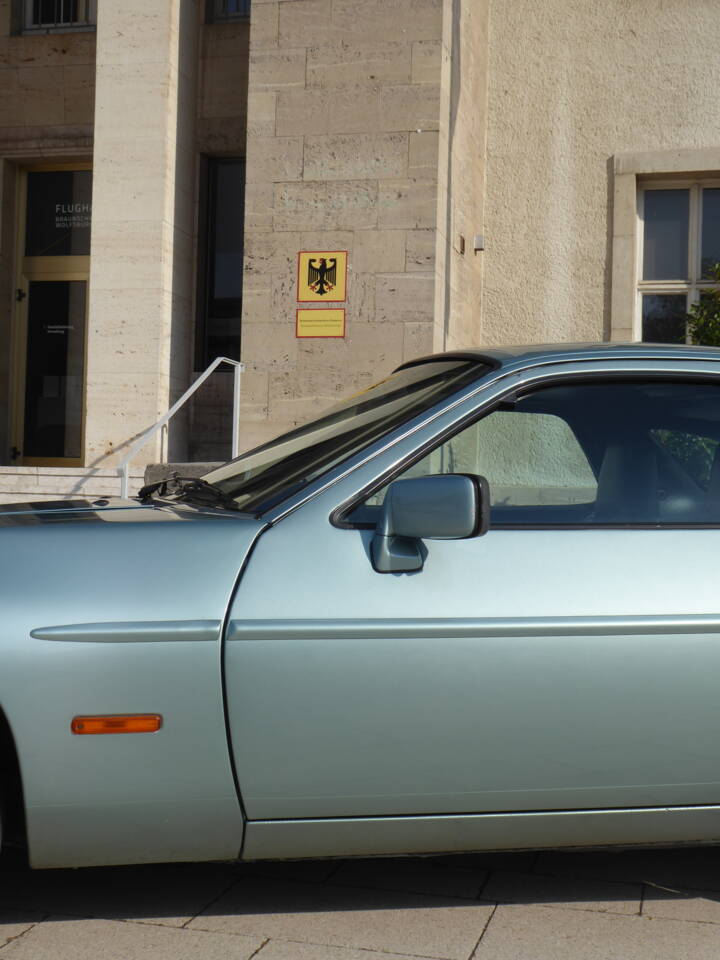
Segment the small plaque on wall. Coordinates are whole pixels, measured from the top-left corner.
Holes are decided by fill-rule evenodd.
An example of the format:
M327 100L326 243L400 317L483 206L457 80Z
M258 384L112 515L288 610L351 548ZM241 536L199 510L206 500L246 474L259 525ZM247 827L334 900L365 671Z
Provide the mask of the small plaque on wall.
M298 256L298 302L344 302L346 298L347 276L347 251L301 251Z
M301 338L345 338L345 309L298 309L296 319L296 337Z

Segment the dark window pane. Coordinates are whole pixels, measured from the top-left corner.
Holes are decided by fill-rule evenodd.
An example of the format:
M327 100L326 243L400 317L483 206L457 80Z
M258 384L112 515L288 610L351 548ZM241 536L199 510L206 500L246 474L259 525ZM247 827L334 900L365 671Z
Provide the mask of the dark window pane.
M92 171L30 171L27 176L26 244L25 250L26 256L48 256L89 255L90 243Z
M643 280L688 279L688 246L689 190L646 190L644 194L644 241Z
M82 426L86 297L86 281L36 281L29 284L26 368L25 423L23 456L27 458L80 458L82 454Z
M239 360L242 299L245 162L239 159L207 160L206 195L206 213L204 219L204 245L201 240L201 273L198 326L198 351L197 366L201 370L219 355Z
M66 24L73 24L79 22L78 0L33 0L32 15L32 26L52 26Z
M711 480L712 470L720 443L718 439L699 435L681 430L658 429L651 431L651 435L656 443L669 453L682 467L685 471L703 490L707 491Z
M206 10L208 22L221 22L225 20L242 19L247 18L250 13L251 0L206 0Z
M443 473L477 473L489 480L492 527L541 525L576 526L675 523L720 523L720 388L709 383L649 382L616 382L552 385L508 403L469 426L393 478ZM348 517L362 523L377 522L385 487Z
M239 301L242 293L243 221L244 187L244 163L240 161L218 163L215 168L214 201L214 235L212 295L216 301Z
M685 294L644 294L642 300L642 338L643 342L668 343L686 343L686 318L687 300Z
M701 278L712 277L711 269L715 264L720 263L720 188L710 188L702 190L702 235L701 258Z
M360 452L378 439L485 375L489 368L483 363L441 359L396 371L375 385L331 408L325 415L263 445L208 474L207 478L236 499L240 509L251 512L262 512L296 492L336 465Z

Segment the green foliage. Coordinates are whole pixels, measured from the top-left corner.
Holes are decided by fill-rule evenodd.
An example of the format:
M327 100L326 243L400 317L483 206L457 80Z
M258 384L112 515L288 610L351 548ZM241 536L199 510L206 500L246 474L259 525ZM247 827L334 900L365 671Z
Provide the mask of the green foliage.
M671 454L678 463L698 484L704 490L708 490L712 466L718 445L718 440L678 430L660 429L652 429L650 433L655 442L667 452Z
M708 271L711 279L719 286L703 291L699 302L692 304L687 315L687 324L690 337L692 343L713 346L720 346L720 263L715 263Z

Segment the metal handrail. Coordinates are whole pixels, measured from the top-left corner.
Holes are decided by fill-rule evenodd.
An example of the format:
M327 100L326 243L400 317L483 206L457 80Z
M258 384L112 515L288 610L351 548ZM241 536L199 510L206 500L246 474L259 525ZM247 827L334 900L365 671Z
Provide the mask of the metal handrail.
M233 399L232 458L236 457L239 452L239 420L241 376L245 366L241 362L224 357L217 357L157 422L141 435L137 439L129 448L127 453L118 466L118 473L121 479L121 496L127 499L129 490L129 469L130 463L134 456L158 431L162 429L185 403L220 365L224 363L234 366Z

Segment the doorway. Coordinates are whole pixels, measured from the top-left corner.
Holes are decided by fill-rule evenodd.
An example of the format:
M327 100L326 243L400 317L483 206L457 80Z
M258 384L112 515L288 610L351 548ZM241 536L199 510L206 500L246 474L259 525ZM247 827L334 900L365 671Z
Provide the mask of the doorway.
M18 240L19 248L13 362L13 411L11 437L11 458L14 464L32 466L83 466L87 323L92 174L89 163L30 168L21 172Z

